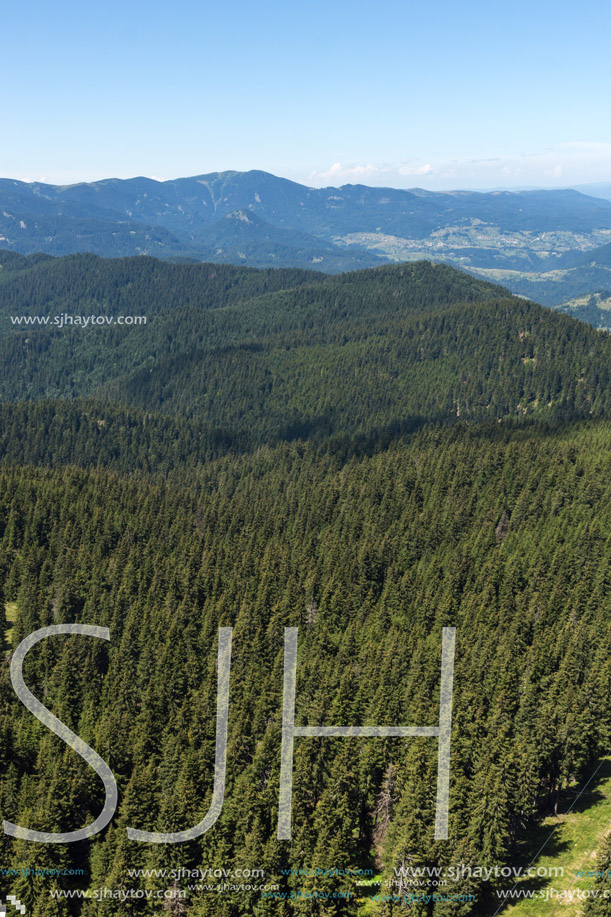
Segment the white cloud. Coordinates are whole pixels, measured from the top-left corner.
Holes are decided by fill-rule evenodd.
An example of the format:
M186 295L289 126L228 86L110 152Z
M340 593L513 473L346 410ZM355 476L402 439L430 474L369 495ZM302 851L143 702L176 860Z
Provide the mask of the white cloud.
M309 176L310 183L316 186L332 183L337 185L374 180L375 185L383 184L390 185L388 176L431 176L435 170L431 163L420 164L413 160L409 160L402 163L382 164L377 166L370 164L355 164L345 165L339 162L334 163L327 169L323 171L314 171Z
M317 187L358 182L378 186L410 188L417 185L434 190L469 188L478 189L505 187L569 187L573 185L598 182L611 182L611 144L576 140L538 151L522 151L503 156L493 155L493 151L482 150L479 158L425 160L415 158L392 163L345 165L337 161L327 169L311 173L305 181Z
M311 173L310 178L311 182L319 186L324 183L331 182L339 184L345 184L353 182L360 182L380 173L382 168L371 165L357 165L343 166L341 163L337 162L330 166L327 170L320 172L315 171Z

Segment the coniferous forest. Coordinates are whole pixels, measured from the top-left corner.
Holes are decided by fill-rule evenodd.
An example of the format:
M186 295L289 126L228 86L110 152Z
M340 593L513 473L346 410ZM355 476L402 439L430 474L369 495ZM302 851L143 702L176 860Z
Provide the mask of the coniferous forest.
M438 884L436 901L396 878L402 868L502 867L519 862L525 838L611 752L611 336L444 265L421 262L338 275L77 255L61 258L0 256L0 810L3 820L40 832L69 832L95 821L104 804L104 785L92 768L23 706L10 683L10 659L20 642L39 628L71 622L109 628L110 641L57 635L33 647L24 664L24 679L32 694L106 761L118 785L118 806L111 823L93 838L68 844L43 844L0 834L0 890L17 896L35 917L346 915L453 917L494 914L499 881L471 875ZM435 726L439 717L442 629L456 627L448 838L434 837L438 747L435 738L295 738L291 840L277 839L283 708L284 630L299 628L295 715L297 726ZM215 769L219 628L233 628L224 803L215 824L198 838L175 844L136 842L126 831L181 832L199 824L211 806ZM56 321L60 316L146 316L146 323L81 325ZM100 888L126 891L125 897L94 898ZM357 884L358 870L378 878L378 886Z

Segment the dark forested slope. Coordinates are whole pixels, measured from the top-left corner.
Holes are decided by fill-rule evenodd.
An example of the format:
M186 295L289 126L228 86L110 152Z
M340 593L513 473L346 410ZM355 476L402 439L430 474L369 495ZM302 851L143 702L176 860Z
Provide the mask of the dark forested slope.
M109 625L112 638L108 647L80 638L58 638L30 655L27 682L110 763L119 783L122 801L112 829L85 845L42 848L6 838L1 842L3 863L84 867L86 879L56 879L54 887L167 888L167 880L130 878L128 868L222 865L265 869L266 880L290 889L360 891L349 878L284 878L283 868L364 866L372 849L387 877L407 859L418 864L506 863L529 818L608 748L611 726L607 701L611 683L609 605L609 424L591 423L552 435L525 431L509 440L482 433L425 433L369 458L345 460L316 454L307 444L262 449L255 458L226 458L209 466L193 489L132 482L102 471L6 469L0 473L0 564L6 600L19 610L8 635L12 645L37 627L64 620ZM434 740L297 740L292 843L276 841L283 627L300 627L298 721L313 724L431 724L436 721L441 626L458 626L449 841L433 843L436 748ZM43 830L76 828L99 810L101 788L89 768L32 719L11 693L5 666L0 687L2 722L0 803L4 817ZM209 805L213 772L216 634L218 626L235 626L226 799L219 823L196 843L166 848L127 842L124 829L178 830L197 823ZM221 895L191 891L189 914L356 914L356 898L343 899L334 912L310 902L263 901L259 893ZM10 885L42 917L48 904L49 878ZM120 902L84 903L82 913L124 914ZM483 898L460 912L480 915ZM132 913L156 913L141 901ZM460 913L438 907L417 913Z
M45 261L0 277L0 318L5 333L0 337L0 391L5 401L89 396L146 411L180 414L207 426L260 440L370 432L459 419L489 421L536 413L549 418L605 414L609 395L608 339L590 328L443 265L419 263L323 278L296 271L267 272L198 265L169 265L149 259L103 262L88 255L59 261ZM146 325L121 326L57 327L52 319L63 314L146 316ZM15 324L9 318L18 311L49 320L48 326Z
M609 753L611 669L610 549L611 337L442 265L422 263L334 276L78 256L60 260L1 258L0 553L0 810L2 818L40 831L75 830L98 816L103 787L91 769L19 704L9 680L10 652L37 627L73 621L110 627L111 642L56 636L30 652L24 674L30 689L109 763L119 786L119 807L111 825L93 840L70 845L40 845L0 835L0 878L0 893L17 895L34 917L306 915L356 915L366 897L384 886L359 886L345 870L368 867L393 882L400 866L504 865L516 862L519 840ZM433 725L437 723L442 627L457 627L448 840L433 840L437 747L434 739L297 738L295 745L292 841L277 841L284 627L299 627L297 723L313 725ZM126 828L176 832L197 824L209 808L214 774L218 626L234 627L226 795L218 822L196 841L172 845L129 842ZM447 899L413 900L414 885L386 886L390 899L367 903L367 913L387 917L406 911L419 917L478 917L488 912L492 882L466 878L437 888ZM263 869L263 884L279 886L271 898L258 889L218 891L157 873L137 876L133 869ZM146 326L64 327L13 325L10 315L59 315L147 315ZM51 898L51 893L104 887L138 898ZM187 897L159 905L144 894L182 887ZM73 870L65 875L28 877L27 867ZM316 876L292 872L311 868L338 871Z

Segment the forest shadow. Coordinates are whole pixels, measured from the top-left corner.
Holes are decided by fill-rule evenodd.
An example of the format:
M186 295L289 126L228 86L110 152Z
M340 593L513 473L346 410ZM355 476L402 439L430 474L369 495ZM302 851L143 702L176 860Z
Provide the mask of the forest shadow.
M559 859L575 847L575 841L565 839L565 821L558 821L555 825L543 824L544 819L554 815L550 808L542 811L527 823L509 861L513 868L526 870L531 866L536 867L540 857L544 856L547 861ZM585 776L579 785L564 790L559 794L557 812L558 817L582 814L607 798L601 790L601 785L611 778L611 759L605 758L594 772ZM509 879L496 884L490 888L490 893L484 904L482 913L488 915L500 913L511 903L516 903L517 899L507 899L507 904L499 908L499 900L496 891L514 888L516 885L535 892L545 888L555 881L551 875L530 877L523 880Z

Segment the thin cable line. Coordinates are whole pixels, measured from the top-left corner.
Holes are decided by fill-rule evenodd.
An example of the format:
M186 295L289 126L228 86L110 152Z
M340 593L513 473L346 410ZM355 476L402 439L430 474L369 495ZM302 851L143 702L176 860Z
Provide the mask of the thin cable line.
M580 792L576 796L571 805L563 815L568 815L579 799L583 794L601 768L609 759L604 758L599 764L587 781ZM560 821L554 828L539 850L532 859L526 868L528 870L533 864L547 845L555 833L562 824ZM495 917L512 899L506 898L499 906L492 916ZM516 879L511 889L517 886L519 879ZM574 878L569 886L569 890L575 880ZM590 822L594 816L593 815L586 824ZM558 904L552 913L553 914L559 905Z

